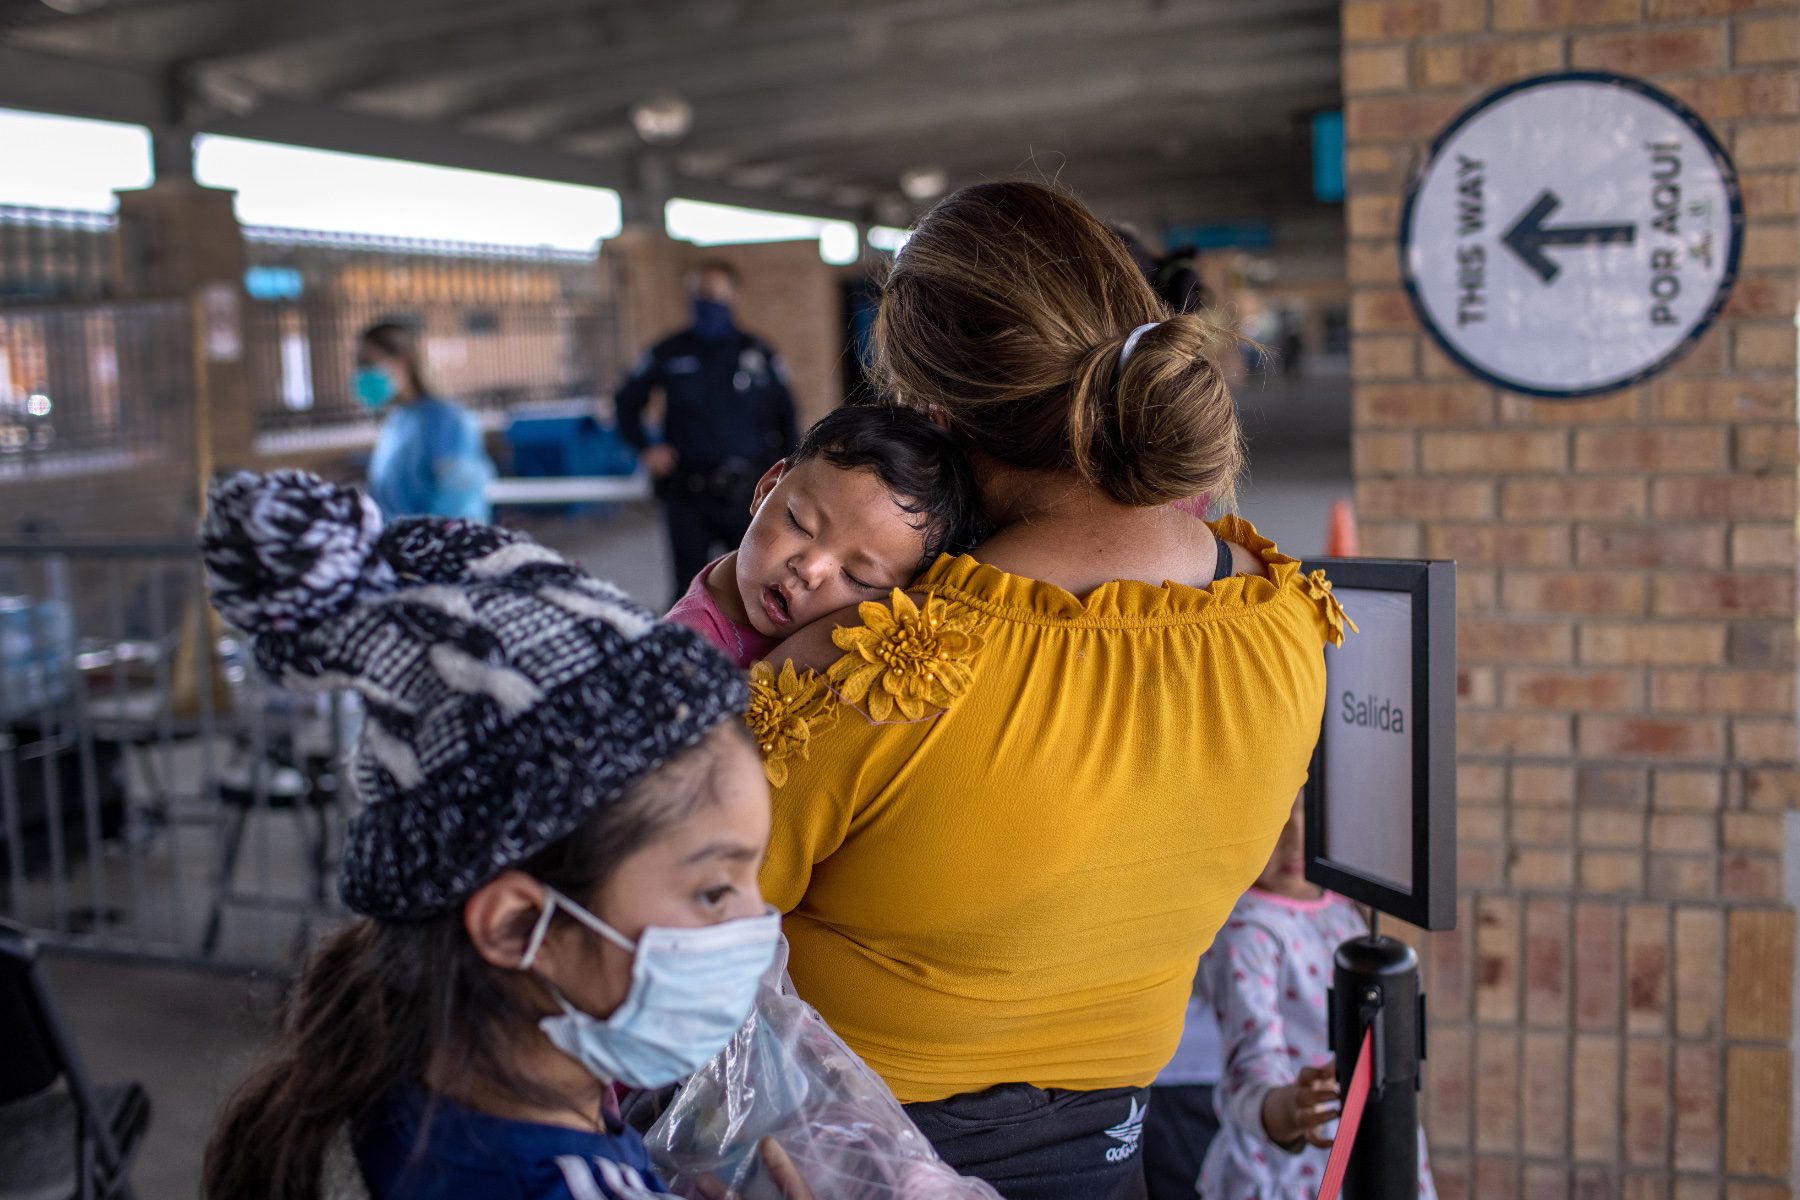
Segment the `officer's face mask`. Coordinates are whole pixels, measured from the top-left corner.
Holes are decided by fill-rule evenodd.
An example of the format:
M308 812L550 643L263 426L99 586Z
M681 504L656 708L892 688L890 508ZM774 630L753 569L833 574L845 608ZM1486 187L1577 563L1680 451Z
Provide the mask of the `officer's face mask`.
M530 970L558 907L599 935L634 955L631 986L622 1005L604 1021L573 1007L553 985L549 985L564 1013L540 1019L539 1026L552 1043L600 1079L640 1089L661 1087L692 1075L729 1042L752 1012L760 979L773 961L780 938L780 916L772 907L762 916L691 928L647 927L635 943L568 898L546 887L546 902L520 965Z
M733 314L731 306L723 302L703 297L695 297L692 302L693 327L696 333L703 338L716 340L728 337L734 332Z
M371 365L365 365L358 368L353 378L353 390L361 403L371 410L379 409L390 403L398 393L398 386L391 373L382 367Z

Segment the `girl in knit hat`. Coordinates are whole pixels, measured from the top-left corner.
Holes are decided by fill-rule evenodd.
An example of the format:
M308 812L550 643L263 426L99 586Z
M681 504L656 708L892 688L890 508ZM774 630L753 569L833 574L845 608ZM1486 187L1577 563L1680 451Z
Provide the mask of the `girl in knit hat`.
M628 1200L663 1192L640 1139L620 1122L610 1084L655 1088L689 1074L722 1048L746 1017L780 934L756 881L769 833L769 800L760 760L738 720L748 694L741 674L689 629L666 623L526 538L486 526L421 517L384 525L372 500L300 472L236 476L214 487L202 538L213 601L229 622L253 635L257 664L286 687L349 688L361 696L367 720L350 764L362 806L348 829L340 880L344 902L361 917L331 938L305 967L280 1044L228 1103L206 1154L206 1200ZM765 1163L784 1197L811 1197L780 1148L765 1143Z

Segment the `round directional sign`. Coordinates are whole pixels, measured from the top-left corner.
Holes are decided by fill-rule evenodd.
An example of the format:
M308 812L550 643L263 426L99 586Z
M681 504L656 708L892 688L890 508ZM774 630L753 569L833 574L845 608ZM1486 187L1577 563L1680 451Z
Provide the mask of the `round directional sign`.
M1472 373L1513 391L1556 399L1588 396L1630 386L1664 369L1691 348L1723 307L1735 278L1741 245L1743 210L1734 168L1713 134L1684 103L1641 81L1609 73L1571 72L1534 77L1496 91L1459 116L1434 145L1429 162L1408 193L1401 229L1401 264L1406 285L1421 321L1448 354Z

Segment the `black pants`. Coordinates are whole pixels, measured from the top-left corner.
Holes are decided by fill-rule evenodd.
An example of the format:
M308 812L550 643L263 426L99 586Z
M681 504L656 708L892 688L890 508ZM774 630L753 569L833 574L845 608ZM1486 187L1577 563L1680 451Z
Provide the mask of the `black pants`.
M1144 1125L1144 1167L1150 1200L1194 1200L1199 1174L1208 1147L1220 1129L1213 1103L1213 1087L1203 1085L1157 1086L1150 1089L1150 1109Z
M1008 1200L1144 1200L1147 1196L1140 1147L1148 1095L1147 1089L1125 1088L1089 1092L1040 1089L1026 1084L1005 1084L976 1093L906 1106L908 1113L946 1162L960 1172L986 1180Z
M674 599L679 599L702 569L715 558L738 547L751 521L750 507L757 477L746 472L715 472L707 475L679 474L668 480L662 490L674 570Z

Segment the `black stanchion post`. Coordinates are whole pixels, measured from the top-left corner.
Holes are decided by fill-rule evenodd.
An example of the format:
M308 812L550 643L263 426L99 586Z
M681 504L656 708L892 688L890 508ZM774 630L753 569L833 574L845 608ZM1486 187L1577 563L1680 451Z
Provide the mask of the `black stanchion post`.
M1345 942L1336 950L1330 1016L1331 1046L1335 1054L1340 1087L1347 1096L1365 1028L1371 1030L1371 1089L1342 1188L1343 1200L1416 1200L1418 1189L1417 1129L1420 1063L1424 1056L1424 998L1420 991L1417 956L1411 946L1394 938L1367 935Z

